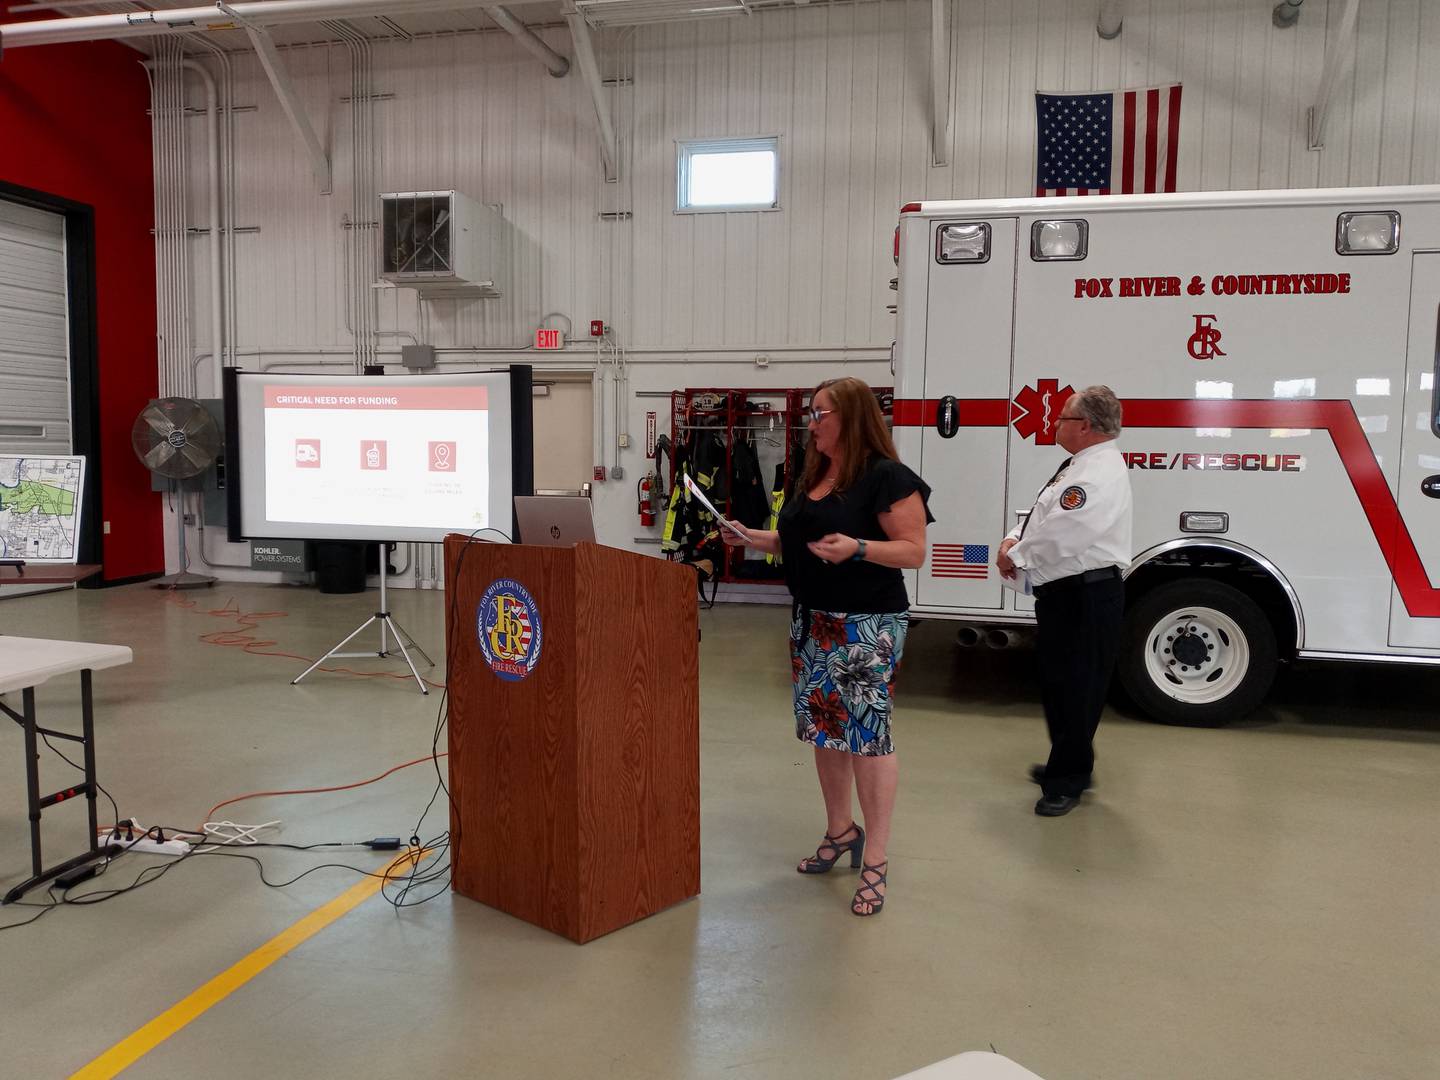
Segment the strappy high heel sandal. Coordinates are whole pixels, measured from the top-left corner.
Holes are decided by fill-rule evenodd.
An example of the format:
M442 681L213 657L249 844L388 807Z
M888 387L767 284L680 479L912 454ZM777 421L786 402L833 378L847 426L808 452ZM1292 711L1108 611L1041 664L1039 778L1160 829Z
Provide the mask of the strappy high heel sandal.
M822 844L818 847L814 856L805 859L797 867L797 872L804 874L820 874L829 872L844 853L848 851L851 856L850 867L854 869L861 867L864 844L864 830L852 821L851 826L842 832L838 838L826 833ZM845 842L842 838L853 829L857 835L852 839ZM827 851L832 853L827 857L821 853Z
M852 900L852 914L863 917L879 914L883 908L886 897L878 891L879 887L887 883L888 861L876 865L865 864L861 872L860 886L856 891ZM869 911L860 909L861 904L869 906Z

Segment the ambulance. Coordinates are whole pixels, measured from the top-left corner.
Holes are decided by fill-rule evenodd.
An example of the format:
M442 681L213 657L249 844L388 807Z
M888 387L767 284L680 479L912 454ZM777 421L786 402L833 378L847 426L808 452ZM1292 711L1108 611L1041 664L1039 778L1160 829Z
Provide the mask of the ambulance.
M1135 550L1127 578L1127 617L1117 676L1134 703L1156 720L1213 725L1242 717L1265 699L1280 663L1296 659L1440 665L1440 262L1440 186L926 202L903 206L896 238L895 436L902 457L934 487L929 560L908 582L915 614L1005 630L1033 622L1033 599L1000 584L995 551L1064 458L1054 424L1068 395L1093 384L1110 385L1124 404L1121 450L1133 485Z

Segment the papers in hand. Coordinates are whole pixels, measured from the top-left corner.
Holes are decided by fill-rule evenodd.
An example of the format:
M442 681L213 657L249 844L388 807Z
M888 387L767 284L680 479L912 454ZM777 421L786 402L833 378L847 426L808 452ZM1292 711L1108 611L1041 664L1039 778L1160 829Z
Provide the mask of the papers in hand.
M708 511L714 516L721 526L748 543L752 543L752 538L744 531L731 524L721 512L713 504L687 473L684 477L684 482L687 489L701 504Z
M1031 579L1028 571L1017 567L1014 577L1007 577L1001 573L1000 580L1002 585L1017 592L1021 595L1028 596L1033 595Z

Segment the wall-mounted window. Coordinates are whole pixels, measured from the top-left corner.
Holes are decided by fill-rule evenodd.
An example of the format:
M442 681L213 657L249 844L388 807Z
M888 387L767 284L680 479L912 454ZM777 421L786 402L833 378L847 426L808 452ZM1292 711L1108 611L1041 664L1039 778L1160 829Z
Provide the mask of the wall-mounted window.
M677 144L677 212L686 213L778 210L779 180L779 137L759 138L732 138L682 141Z

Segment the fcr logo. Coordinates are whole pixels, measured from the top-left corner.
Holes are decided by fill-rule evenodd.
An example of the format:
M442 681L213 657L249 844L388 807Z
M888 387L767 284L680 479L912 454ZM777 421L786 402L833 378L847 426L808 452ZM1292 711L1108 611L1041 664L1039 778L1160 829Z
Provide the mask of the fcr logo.
M1193 316L1195 320L1195 332L1188 338L1187 345L1188 353L1193 359L1203 361L1227 354L1218 347L1222 334L1214 325L1215 314L1197 314Z

